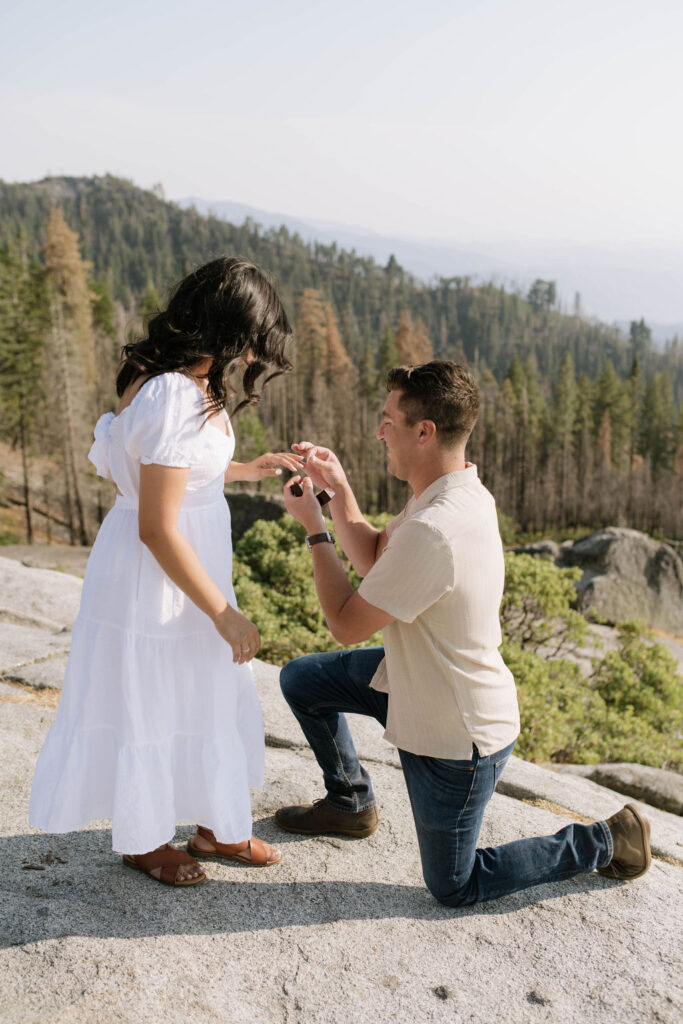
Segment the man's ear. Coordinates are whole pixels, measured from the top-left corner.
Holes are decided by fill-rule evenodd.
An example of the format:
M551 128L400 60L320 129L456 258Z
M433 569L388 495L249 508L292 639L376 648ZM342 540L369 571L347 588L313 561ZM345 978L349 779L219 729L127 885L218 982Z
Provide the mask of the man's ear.
M419 423L418 444L424 445L433 439L436 435L436 426L434 422L430 420L424 420Z

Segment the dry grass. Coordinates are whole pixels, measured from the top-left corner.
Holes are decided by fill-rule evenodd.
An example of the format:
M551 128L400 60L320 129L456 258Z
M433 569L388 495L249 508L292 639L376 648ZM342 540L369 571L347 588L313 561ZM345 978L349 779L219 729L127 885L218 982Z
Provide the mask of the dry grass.
M591 824L595 819L581 815L574 811L550 801L539 798L523 798L522 802L531 806L537 807L551 812L555 814L565 816L584 824Z
M0 681L4 687L12 688L13 693L0 693L0 703L26 704L45 707L57 707L61 696L61 690L52 688L38 688L3 677Z

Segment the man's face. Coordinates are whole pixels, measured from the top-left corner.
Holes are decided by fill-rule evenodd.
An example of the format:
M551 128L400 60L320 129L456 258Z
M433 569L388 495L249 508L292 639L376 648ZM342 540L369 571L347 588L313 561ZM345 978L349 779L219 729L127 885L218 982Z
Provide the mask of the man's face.
M415 423L412 427L407 424L405 416L399 405L402 392L397 390L392 390L388 395L383 409L381 422L376 437L385 443L388 457L387 466L388 472L402 480L408 479L409 473L417 448L417 440L419 433L419 424Z

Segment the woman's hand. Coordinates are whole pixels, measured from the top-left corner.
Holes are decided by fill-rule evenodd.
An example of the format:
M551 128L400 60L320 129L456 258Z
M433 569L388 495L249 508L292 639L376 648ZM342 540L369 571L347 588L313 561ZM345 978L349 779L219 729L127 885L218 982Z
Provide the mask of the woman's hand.
M294 452L305 460L305 470L317 488L324 488L336 492L342 489L347 483L346 475L337 456L330 449L307 442L301 442L291 445Z
M303 468L304 460L300 455L286 452L277 453L266 453L247 463L230 462L226 476L227 481L235 480L255 482L270 477L281 475L283 467L296 474Z
M214 622L219 633L232 648L233 656L233 662L240 664L248 662L255 656L261 645L261 639L257 627L248 619L228 604L221 613L215 616Z

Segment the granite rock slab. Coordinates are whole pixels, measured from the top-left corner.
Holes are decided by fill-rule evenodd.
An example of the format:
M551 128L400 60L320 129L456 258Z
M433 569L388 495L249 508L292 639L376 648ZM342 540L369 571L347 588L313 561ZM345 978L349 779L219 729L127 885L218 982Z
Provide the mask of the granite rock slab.
M71 628L78 612L82 588L82 580L73 575L48 569L29 567L18 561L0 556L0 616L21 616L36 619L38 624L46 620L59 628Z
M71 635L67 629L44 629L0 621L0 677L19 675L30 666L48 662L56 656L67 656L70 647Z
M621 762L588 765L574 764L557 765L559 771L583 777L615 791L677 815L683 815L683 776L677 772L634 763Z
M171 890L125 868L112 850L108 823L99 820L68 836L44 835L26 825L26 813L33 763L55 710L0 703L0 862L0 1018L4 1024L150 1022L208 1021L226 1024L245 1019L285 1024L388 1024L395 1021L535 1024L539 1021L567 1024L678 1024L683 1006L679 933L682 870L657 859L648 875L631 884L617 883L595 874L540 887L471 908L449 910L436 903L423 885L413 824L402 774L393 764L378 761L372 767L382 820L376 834L362 842L338 837L305 838L280 833L272 818L272 803L314 798L321 793L317 765L305 750L289 747L268 748L265 788L255 794L255 833L283 848L283 863L271 869L251 869L229 862L206 862L208 881L195 889ZM480 842L489 845L557 830L571 817L497 793L487 809ZM178 826L175 838L180 844L192 833L190 824Z

